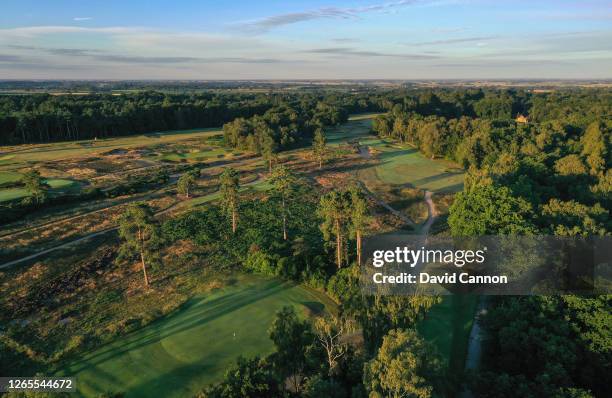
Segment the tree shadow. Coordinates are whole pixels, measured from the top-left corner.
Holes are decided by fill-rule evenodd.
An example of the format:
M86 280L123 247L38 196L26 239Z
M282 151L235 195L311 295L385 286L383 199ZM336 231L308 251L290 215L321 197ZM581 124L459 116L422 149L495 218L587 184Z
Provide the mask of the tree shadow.
M250 286L243 291L226 294L213 300L199 299L191 299L178 310L169 316L157 320L141 329L137 330L87 354L80 360L69 364L70 373L75 374L89 367L93 367L122 355L129 351L133 351L158 342L172 335L186 331L206 324L220 317L228 314L294 286L294 284L280 281L271 281L262 285ZM189 310L189 317L183 314Z

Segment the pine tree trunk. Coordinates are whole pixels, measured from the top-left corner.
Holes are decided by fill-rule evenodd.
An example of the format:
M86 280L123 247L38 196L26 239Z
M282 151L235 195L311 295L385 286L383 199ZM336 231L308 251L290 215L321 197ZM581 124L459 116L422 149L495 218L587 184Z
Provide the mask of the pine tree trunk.
M287 232L286 218L285 201L284 196L282 200L283 214L283 239L286 241L288 239Z
M357 245L357 258L358 266L361 266L361 231L359 230L356 231Z
M140 253L141 261L144 277L145 283L145 287L148 287L149 283L148 279L144 257L144 240L142 234L141 228L139 226L138 228L138 239L140 243Z
M144 254L141 250L141 260L144 277L145 284L145 288L149 286L149 282L147 273L146 268L144 257Z
M269 161L269 172L272 173L272 158L270 158Z
M233 210L232 213L232 232L234 233L236 232L237 224L236 210Z
M335 222L336 226L336 236L337 256L337 266L339 270L341 268L342 254L342 239L340 229L340 223L338 219L337 218Z

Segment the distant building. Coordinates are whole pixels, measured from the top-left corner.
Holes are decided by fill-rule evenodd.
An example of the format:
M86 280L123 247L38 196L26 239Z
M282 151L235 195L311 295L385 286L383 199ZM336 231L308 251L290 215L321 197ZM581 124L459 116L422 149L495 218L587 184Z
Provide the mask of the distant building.
M519 113L516 117L515 121L518 123L522 123L524 124L528 123L528 118L525 116Z

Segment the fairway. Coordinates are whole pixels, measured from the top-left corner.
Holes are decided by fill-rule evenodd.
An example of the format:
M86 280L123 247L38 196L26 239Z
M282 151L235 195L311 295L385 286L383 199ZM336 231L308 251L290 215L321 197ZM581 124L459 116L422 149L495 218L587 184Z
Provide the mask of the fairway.
M405 185L434 192L457 192L463 190L464 171L451 162L444 160L432 160L422 155L417 149L380 139L368 139L360 141L360 145L366 145L378 153L380 164L375 169L377 179L384 184Z
M145 147L159 144L176 142L189 139L210 137L222 133L219 128L208 128L204 129L181 130L160 132L138 135L92 140L73 141L12 147L0 147L0 165L23 165L28 162L37 162L89 156L98 153L118 149L124 149L138 147Z
M435 192L457 192L463 190L464 171L455 164L449 161L438 159L430 159L422 155L417 149L369 134L372 121L371 117L365 117L352 119L345 124L326 130L329 146L337 146L351 142L359 141L360 147L367 147L374 158L379 161L376 165L358 171L358 177L368 185L402 185Z
M173 396L191 396L207 384L219 379L240 354L247 357L269 354L274 349L267 332L277 311L285 305L293 305L300 316L304 316L335 309L334 303L323 294L303 286L280 280L249 275L239 277L237 282L232 286L194 297L177 311L135 332L82 356L79 360L64 367L59 374L76 376L78 391L85 396L94 396L109 390L125 392L127 397L152 396L166 397Z

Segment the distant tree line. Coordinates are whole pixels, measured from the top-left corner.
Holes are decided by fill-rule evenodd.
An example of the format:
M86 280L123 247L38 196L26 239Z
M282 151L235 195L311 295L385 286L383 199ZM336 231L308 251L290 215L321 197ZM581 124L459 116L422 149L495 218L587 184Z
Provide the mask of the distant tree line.
M367 96L357 98L348 95L296 94L203 93L173 94L148 91L139 93L69 95L32 94L26 95L0 95L0 145L90 139L182 129L217 127L238 118L248 119L256 115L263 115L273 107L278 107L264 119L274 128L282 126L291 130L291 134L286 131L278 133L292 135L296 126L301 128L307 119L317 124L336 123L343 118L334 112L341 113L376 110L381 106L375 101L370 101ZM290 116L292 107L300 117L288 123L276 117ZM311 108L317 110L307 115L302 113Z

